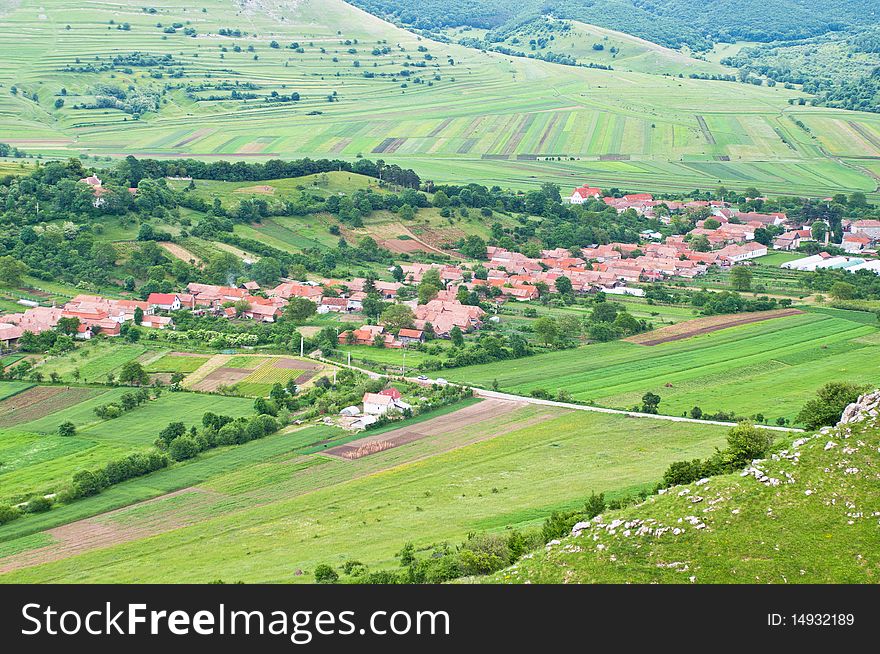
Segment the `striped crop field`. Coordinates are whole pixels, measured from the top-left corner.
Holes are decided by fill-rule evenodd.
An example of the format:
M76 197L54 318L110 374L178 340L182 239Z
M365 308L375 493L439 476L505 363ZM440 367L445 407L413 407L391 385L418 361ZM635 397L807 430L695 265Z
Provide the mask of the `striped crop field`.
M21 0L0 14L0 86L17 91L0 93L0 130L3 140L34 154L222 158L247 161L300 157L381 158L416 170L422 177L445 182L472 181L524 187L545 181L584 181L652 190L724 185L740 189L756 183L767 192L874 191L871 175L828 156L877 156L880 151L877 119L864 114L788 104L805 96L800 91L641 72L680 67L685 57L632 42L625 46L632 60L665 61L660 69L623 62L613 70L582 68L470 49L417 36L338 0L305 0L295 3L234 3L229 0L207 0L197 8L172 0L148 8L93 2L73 6L60 0ZM121 105L89 109L115 85L147 101L137 113ZM688 60L695 68L716 70L717 64ZM710 170L689 164L716 163Z
M643 393L652 392L661 396L660 412L678 416L696 406L709 413L724 411L747 417L760 413L773 420L781 416L792 421L806 400L825 382L839 381L880 385L880 350L875 339L865 337L878 333L875 325L851 319L846 312L826 309L731 328L649 347L621 341L589 345L576 350L549 353L515 361L456 369L445 372L447 378L488 388L496 379L502 391L524 394L538 388L554 393L565 389L577 400L625 410L640 404Z

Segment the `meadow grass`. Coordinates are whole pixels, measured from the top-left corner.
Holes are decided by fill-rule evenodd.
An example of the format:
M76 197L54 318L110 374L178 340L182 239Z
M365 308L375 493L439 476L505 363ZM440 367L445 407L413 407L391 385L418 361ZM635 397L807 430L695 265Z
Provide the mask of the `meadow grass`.
M206 507L206 518L191 526L146 539L7 574L2 581L90 580L145 581L173 576L176 581L201 581L220 578L230 581L311 581L310 575L294 576L296 568L311 571L320 561L338 564L353 557L374 567L395 566L394 553L408 540L420 548L445 540L453 542L465 538L468 531L533 526L552 510L577 506L593 491L631 490L654 482L671 460L706 455L723 440L724 430L710 425L672 425L668 423L640 421L638 430L630 418L573 412L451 451L385 468L381 457L396 455L397 448L352 462L338 461L274 468L266 479L266 466L242 467L205 485L215 492L225 491L232 499L251 498L245 506L210 517L217 508ZM302 490L293 497L277 492L278 486L299 478ZM377 468L375 472L351 479L359 462ZM329 483L321 489L305 491L324 479ZM265 505L262 492L275 493ZM112 519L125 520L119 513Z
M515 360L444 371L449 380L489 387L497 379L501 391L525 394L540 388L555 394L564 389L577 400L626 410L641 403L641 396L648 391L661 395L660 412L677 416L697 405L705 412L729 411L746 416L762 413L765 417L793 419L805 401L825 382L840 380L861 383L880 383L876 362L880 361L880 350L862 338L876 332L876 327L833 309L765 321L653 346L646 346L620 341L598 344Z

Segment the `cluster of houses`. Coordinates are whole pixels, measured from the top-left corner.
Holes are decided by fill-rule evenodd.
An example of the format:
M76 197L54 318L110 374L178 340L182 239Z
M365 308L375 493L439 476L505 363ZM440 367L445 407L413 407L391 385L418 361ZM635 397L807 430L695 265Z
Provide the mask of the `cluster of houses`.
M144 301L110 299L92 295L78 295L60 307L33 306L20 313L7 314L0 317L0 344L6 347L12 346L27 332L38 334L55 328L62 318L78 319L76 338L89 339L98 334L109 336L119 336L123 322L135 321L135 314L139 309L142 315L140 326L151 328L163 329L173 324L170 317L156 314L155 307Z
M571 204L582 204L591 198L602 201L620 212L631 210L648 218L656 218L668 225L671 213L708 209L720 226L714 229L706 229L701 220L691 234L705 236L713 248L723 248L730 245L742 244L754 240L756 229L771 226L780 227L785 230L773 240L772 246L774 250L795 251L803 244L815 241L810 226L790 225L786 214L780 212L764 213L739 211L723 201L679 201L657 200L649 193L630 194L618 198L602 195L601 189L585 185L574 190L568 199ZM840 247L849 254L876 254L880 243L880 220L865 219L852 221L843 221L843 237ZM734 261L744 260L740 254ZM661 204L667 211L658 211ZM826 244L828 244L828 230L826 230ZM652 235L642 235L652 239Z

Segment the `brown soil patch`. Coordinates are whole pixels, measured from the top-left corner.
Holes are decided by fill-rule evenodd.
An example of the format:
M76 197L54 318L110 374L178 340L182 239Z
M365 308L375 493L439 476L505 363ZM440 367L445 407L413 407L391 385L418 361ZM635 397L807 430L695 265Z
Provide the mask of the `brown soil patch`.
M326 450L322 453L341 458L352 460L425 438L438 436L491 420L525 405L524 403L502 400L485 400L461 410L398 429L359 439ZM520 428L520 423L515 428Z
M782 317L804 313L797 309L783 309L778 310L750 313L713 316L686 321L623 339L629 342L650 346L668 342L680 340L736 326Z
M210 373L199 382L193 386L194 390L211 392L216 390L219 386L224 385L229 386L243 380L250 375L253 371L252 369L220 367Z
M175 257L187 263L193 262L197 266L202 266L202 261L195 255L181 246L177 244L169 242L160 242L159 245L164 249Z
M235 190L234 193L241 194L245 194L252 193L256 194L273 195L275 192L275 188L271 186L267 185L255 185L257 186L246 187L240 188Z
M382 247L383 247L394 253L404 253L423 252L429 249L417 241L413 240L390 239L381 242Z
M67 388L59 386L37 386L15 395L0 402L0 423L6 426L10 426L35 420L83 401L93 394L93 390L88 388Z

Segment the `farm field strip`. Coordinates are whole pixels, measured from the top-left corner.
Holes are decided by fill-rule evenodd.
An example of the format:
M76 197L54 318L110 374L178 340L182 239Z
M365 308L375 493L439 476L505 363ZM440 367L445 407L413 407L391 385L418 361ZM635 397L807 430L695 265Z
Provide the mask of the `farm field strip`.
M356 557L372 566L394 565L393 553L408 539L420 547L432 542L461 540L470 530L525 526L540 520L551 510L576 505L593 490L622 491L652 482L670 460L708 454L723 438L724 430L710 425L671 426L658 421L634 433L628 418L571 412L463 447L353 479L337 481L322 488L250 507L246 513L225 514L140 541L116 545L33 567L10 571L2 580L101 578L151 580L162 568L179 570L180 581L200 579L203 574L248 581L282 579L293 581L292 568L308 568L325 559L335 563ZM335 466L346 469L395 453L391 449L354 462L336 460ZM303 472L329 470L330 463L305 467ZM28 552L0 560L0 565L9 566ZM147 567L146 547L150 548L153 566ZM161 552L162 566L155 566L156 552ZM252 479L262 473L256 468L247 475ZM539 471L534 466L535 457L544 462ZM412 443L394 449L401 451L420 444ZM234 541L228 538L229 529L237 531ZM250 528L241 530L244 515Z
M15 63L0 61L0 83L38 94L39 103L21 94L0 97L0 126L12 142L45 155L68 156L83 151L96 155L187 156L248 160L330 156L352 159L371 152L440 182L484 181L500 172L509 183L535 184L530 175L513 172L546 165L515 160L546 155L582 158L643 159L652 169L641 178L617 176L614 183L650 188L680 184L689 189L719 183L748 186L760 167L768 190L809 189L808 195L827 192L832 179L846 180L847 191L869 184L870 178L827 158L805 139L793 139L791 148L781 139L781 113L802 119L833 146L843 125L857 147L829 147L834 154L877 155L876 146L847 123L857 124L864 134L873 134L871 120L857 113L788 105L798 91L626 71L625 66L654 72L723 67L658 50L651 44L626 45L627 53L613 71L573 67L479 51L418 37L338 0L303 0L271 14L245 10L252 35L237 40L256 47L256 53L219 51L230 42L217 34L219 28L240 19L229 3L206 0L204 13L171 6L157 8L162 21L188 23L199 33L196 39L164 34L150 13L123 11L131 30L107 29L110 17L119 24L120 11L107 5L72 7L58 0L24 1L5 14L0 51L18 53ZM100 74L64 70L75 62L133 51L171 54L184 86L229 82L233 78L254 81L258 97L247 101L209 100L212 90L170 90L158 112L148 112L135 122L119 110L75 110L72 103L53 110L53 98L63 85L74 98L93 99L91 84L107 80ZM432 58L407 69L409 82L401 86L400 68L410 62L402 49L376 56L368 45L380 41L400 45L408 53L426 47ZM470 165L484 157L510 157L510 161L493 161L482 175L436 160L439 156ZM146 70L116 74L122 82L155 89ZM294 88L302 97L294 104L266 102L269 92L288 93ZM280 242L305 242L328 238L318 232L281 236ZM625 162L609 160L604 175L583 170L579 177L611 182L611 165ZM723 166L701 167L693 159L708 161L721 156L731 159ZM705 143L696 115L700 117L716 144ZM268 48L269 34L283 44L281 48ZM293 41L302 43L301 54L284 46ZM19 47L22 33L28 36L29 48ZM358 40L350 53L342 40ZM374 77L364 76L363 69L380 73ZM574 168L595 162L575 161ZM431 83L413 83L414 76Z
M833 315L812 312L722 330L705 335L648 347L622 342L591 345L577 350L539 355L527 359L446 371L447 378L487 387L496 378L502 391L527 395L533 388L544 388L553 393L560 388L568 391L576 399L619 408L630 408L649 389L667 399L660 407L664 412L689 410L694 405L702 405L699 396L717 402L716 408L740 412L767 409L766 396L752 391L752 387L766 389L767 380L756 374L766 365L779 380L783 378L791 384L785 388L786 402L782 405L774 404L790 418L822 382L814 375L813 366L824 366L826 370L840 370L853 363L852 356L866 362L880 358L880 351L859 339L876 332L876 328ZM859 367L857 378L880 382L875 365ZM673 402L679 386L692 384L695 380L703 380L694 391ZM724 380L737 378L736 390ZM724 386L725 392L715 392L713 384ZM846 367L844 378L856 371ZM755 375L736 372L750 369ZM780 364L786 367L784 374L778 369ZM694 403L687 406L681 404L692 399Z

